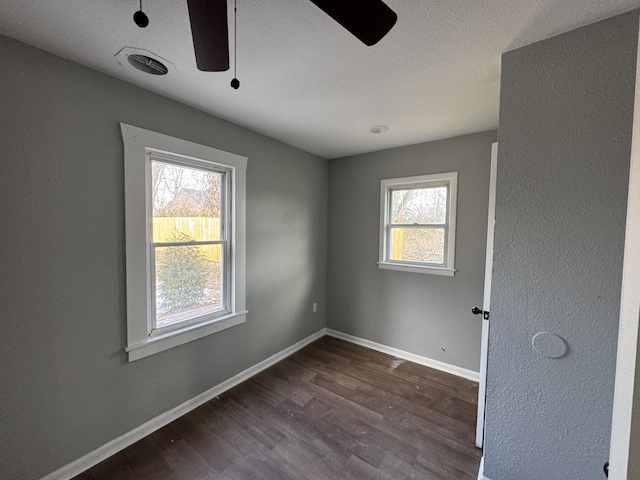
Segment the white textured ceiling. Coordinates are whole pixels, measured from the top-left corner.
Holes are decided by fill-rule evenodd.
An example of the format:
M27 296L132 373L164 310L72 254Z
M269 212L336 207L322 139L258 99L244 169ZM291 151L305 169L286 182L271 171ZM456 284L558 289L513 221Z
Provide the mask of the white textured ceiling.
M397 25L374 47L366 47L308 0L238 0L238 76L242 86L237 91L228 86L234 71L209 73L196 70L186 0L143 0L143 9L150 18L149 28L139 29L131 19L138 6L138 0L0 0L0 33L109 74L325 158L334 158L497 128L498 123L500 56L503 52L639 6L639 0L389 0L385 1L398 15ZM118 63L115 54L125 46L146 49L173 63L178 73L162 77L152 76ZM369 125L388 124L389 132L376 135L369 133Z

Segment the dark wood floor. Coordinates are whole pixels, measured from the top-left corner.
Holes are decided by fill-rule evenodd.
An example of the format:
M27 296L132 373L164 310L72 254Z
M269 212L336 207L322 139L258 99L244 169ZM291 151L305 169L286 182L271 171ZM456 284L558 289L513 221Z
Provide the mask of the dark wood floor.
M76 480L211 479L221 480L406 479L446 480L476 479L481 451L474 446L477 392L476 383L330 337L325 337L189 413L80 475Z

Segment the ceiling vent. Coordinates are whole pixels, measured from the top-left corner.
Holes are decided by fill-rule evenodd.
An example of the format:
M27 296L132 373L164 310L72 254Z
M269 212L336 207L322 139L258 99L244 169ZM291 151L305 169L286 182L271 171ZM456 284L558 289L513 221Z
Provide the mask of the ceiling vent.
M132 66L138 70L148 74L160 76L177 73L174 65L167 60L147 50L131 47L125 47L118 52L115 56L120 66L123 67Z
M134 54L127 57L128 62L134 67L143 72L154 75L166 75L168 71L167 67L161 62L150 57L145 55Z

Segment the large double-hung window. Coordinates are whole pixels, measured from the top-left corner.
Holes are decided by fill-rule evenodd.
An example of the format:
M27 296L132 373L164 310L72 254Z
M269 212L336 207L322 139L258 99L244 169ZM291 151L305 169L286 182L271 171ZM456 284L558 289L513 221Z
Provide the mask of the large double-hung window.
M230 254L229 230L229 186L230 168L195 159L149 150L147 154L150 163L152 224L150 234L149 251L152 267L150 271L153 300L152 304L153 334L229 313L228 259Z
M127 125L122 124L125 153L125 187L127 278L127 350L130 360L135 360L245 322L244 276L245 262L245 196L246 158L226 152Z

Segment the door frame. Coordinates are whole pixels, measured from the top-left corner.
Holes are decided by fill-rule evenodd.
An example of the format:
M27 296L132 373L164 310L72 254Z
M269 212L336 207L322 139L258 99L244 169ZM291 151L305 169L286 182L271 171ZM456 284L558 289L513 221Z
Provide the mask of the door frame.
M618 337L617 358L612 418L612 425L609 460L610 464L609 480L625 480L629 478L638 478L640 471L640 462L632 455L640 441L640 249L640 48L636 53L637 57L635 86L635 99L630 167L622 285Z

